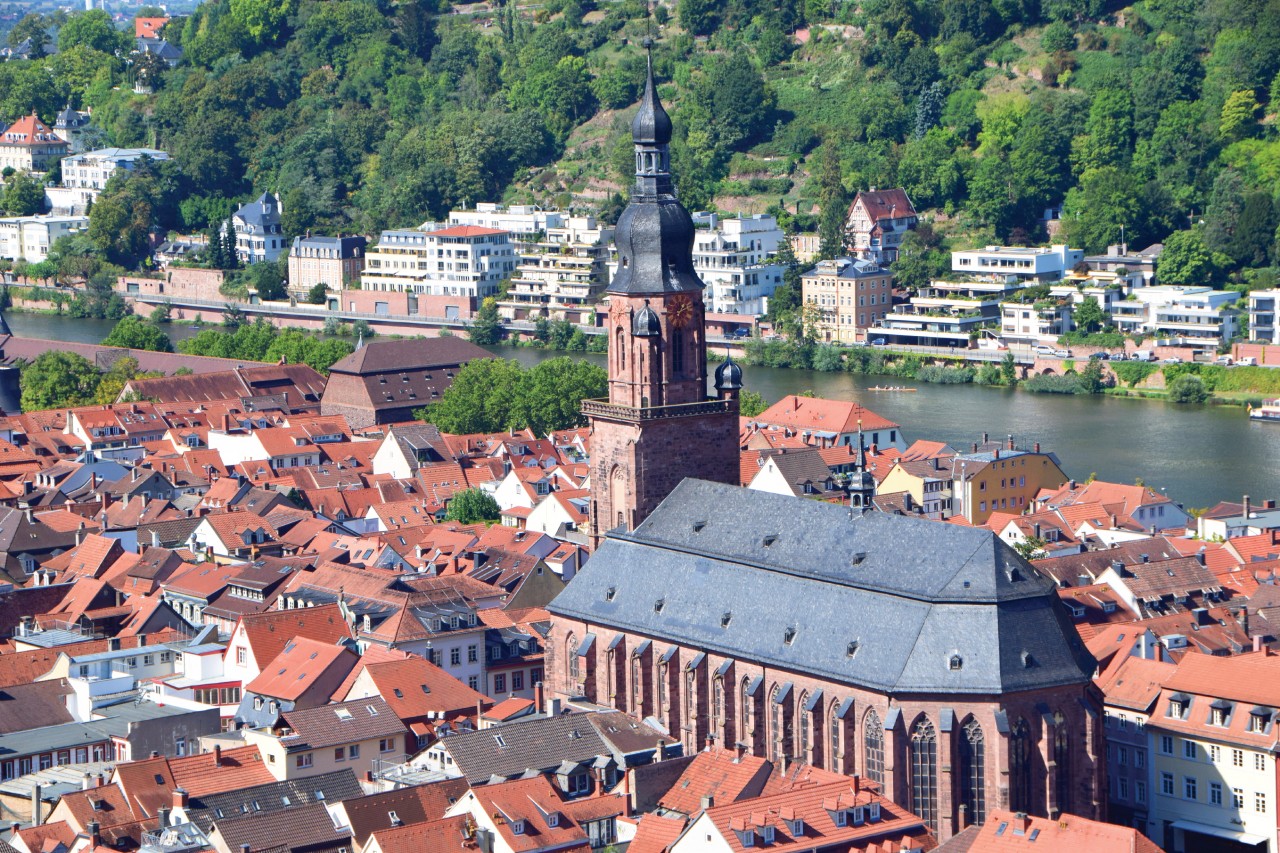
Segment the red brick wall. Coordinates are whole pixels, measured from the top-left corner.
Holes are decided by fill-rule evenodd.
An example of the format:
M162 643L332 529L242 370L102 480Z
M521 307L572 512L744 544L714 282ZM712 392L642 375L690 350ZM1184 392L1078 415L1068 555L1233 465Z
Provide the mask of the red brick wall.
M1069 740L1069 801L1065 810L1094 819L1106 818L1100 697L1091 683L999 696L944 695L886 696L874 691L770 667L736 657L723 678L724 714L712 716L715 674L728 657L709 653L691 675L685 668L701 650L681 647L666 665L665 702L658 703L661 658L671 645L663 639L628 635L610 652L618 631L554 616L547 651L548 685L554 696L580 696L642 717L652 715L663 721L689 752L701 748L708 736L728 746L743 742L753 754L771 758L781 755L849 775L866 773L864 738L868 716L873 709L883 725L894 708L900 713L895 727L884 732L884 792L904 807L910 804L911 763L909 756L910 737L917 723L927 719L936 733L937 833L944 841L973 820L962 814L959 745L965 724L972 719L982 727L985 812L1010 808L1009 773L1011 739L997 728L996 711L1004 710L1011 726L1025 720L1031 736L1031 814L1055 817L1062 809L1058 799L1053 743L1060 726ZM784 748L772 746L770 696L775 686L792 683L791 693L780 709L784 725L792 734ZM579 677L571 677L568 660L571 639L579 643L588 632L596 636L589 654L579 659ZM764 681L752 701L751 726L746 725L740 685L759 675ZM832 714L846 698L853 698L853 707L839 726L839 745L832 754ZM803 710L806 699L822 691L821 705L811 715ZM635 652L646 638L652 641L639 660L639 681L635 680ZM951 731L943 731L944 709L955 717ZM802 751L801 726L809 727L808 749Z
M218 270L172 267L156 277L142 276L121 276L117 281L116 290L125 293L167 296L207 300L219 300L223 298L218 289L223 281L223 272Z
M736 408L728 412L660 419L637 423L593 417L591 424L591 456L593 491L592 512L593 545L604 532L617 526L622 512L622 522L629 530L637 527L684 478L689 477L736 485L739 477L737 442L738 418Z

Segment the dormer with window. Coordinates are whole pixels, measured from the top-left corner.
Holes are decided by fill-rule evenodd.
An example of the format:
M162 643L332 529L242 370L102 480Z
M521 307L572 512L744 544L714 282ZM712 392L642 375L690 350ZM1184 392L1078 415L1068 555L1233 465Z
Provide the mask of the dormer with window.
M1217 700L1210 705L1209 724L1218 727L1226 727L1230 725L1232 707L1232 703L1222 700Z
M769 845L773 845L775 838L775 827L771 824L766 824L761 827L761 834L764 844Z
M510 824L513 834L518 835L524 835L526 832L526 821L523 819L512 820Z
M1272 709L1261 707L1256 707L1251 709L1247 726L1248 733L1264 734L1269 730L1273 713Z
M867 806L867 819L871 822L878 822L881 818L881 806L879 802L873 802Z
M1167 714L1170 718L1182 720L1186 719L1191 705L1191 697L1185 694L1179 693L1172 695L1169 700L1169 705Z

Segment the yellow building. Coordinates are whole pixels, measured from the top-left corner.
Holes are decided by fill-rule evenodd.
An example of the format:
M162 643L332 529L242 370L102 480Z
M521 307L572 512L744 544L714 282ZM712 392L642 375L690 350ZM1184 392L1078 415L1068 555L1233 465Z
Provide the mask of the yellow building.
M868 330L877 325L892 311L892 272L870 261L840 258L822 261L801 276L803 304L815 306L819 317L815 327L819 339L829 342L852 343L866 339Z
M1033 506L1035 497L1042 489L1057 489L1069 480L1052 453L1042 453L1038 444L1029 449L1018 448L1011 439L1004 443L990 442L985 439L966 453L935 453L926 458L913 458L909 450L878 486L879 495L906 491L924 508L925 514L940 518L960 516L973 525L983 525L994 512L1021 513Z

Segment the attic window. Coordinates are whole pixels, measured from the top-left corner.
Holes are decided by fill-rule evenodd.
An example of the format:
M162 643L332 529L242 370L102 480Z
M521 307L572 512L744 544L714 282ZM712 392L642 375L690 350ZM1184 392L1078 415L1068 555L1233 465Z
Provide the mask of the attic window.
M796 637L796 629L793 627L788 627L784 632L784 644L791 645Z
M165 785L164 781L163 776L159 774L154 774L154 780L157 785Z
M728 627L732 619L732 611L727 611L722 614L720 621L720 625L722 629Z
M400 688L393 688L394 695L398 698L403 699L403 694Z
M846 652L847 657L852 658L855 656L860 647L860 643L858 640L854 640L847 643Z
M349 710L345 708L335 709L335 715L341 720L349 720L353 718Z
M366 708L370 716L377 716L378 712L376 708L371 705L367 705Z
M706 521L698 521L693 524L693 532L698 533L702 531L706 525Z
M952 654L949 659L949 670L954 671L958 671L962 669L963 664L963 660L961 656L957 654Z
M1022 651L1021 658L1024 668L1031 668L1037 665L1036 661L1029 651Z
M655 601L654 608L654 612L659 614L662 613L665 607L665 598L660 598Z
M763 542L764 547L770 547L777 541L778 537L777 535L768 535L764 537Z

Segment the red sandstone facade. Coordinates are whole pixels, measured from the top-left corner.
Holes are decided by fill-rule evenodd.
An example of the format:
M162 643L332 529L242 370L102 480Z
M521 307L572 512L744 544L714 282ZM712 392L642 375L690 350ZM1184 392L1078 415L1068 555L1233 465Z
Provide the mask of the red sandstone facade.
M885 795L923 817L942 841L1000 808L1053 818L1065 812L1105 820L1105 768L1100 697L1092 683L1003 696L927 695L886 696L866 689L671 644L666 641L556 617L547 646L549 686L553 695L580 696L642 718L654 716L692 752L712 740L731 747L742 743L752 754L774 760L796 760L883 783ZM934 789L933 806L918 791ZM595 636L585 653L581 648L588 633ZM913 786L913 775L925 784Z

